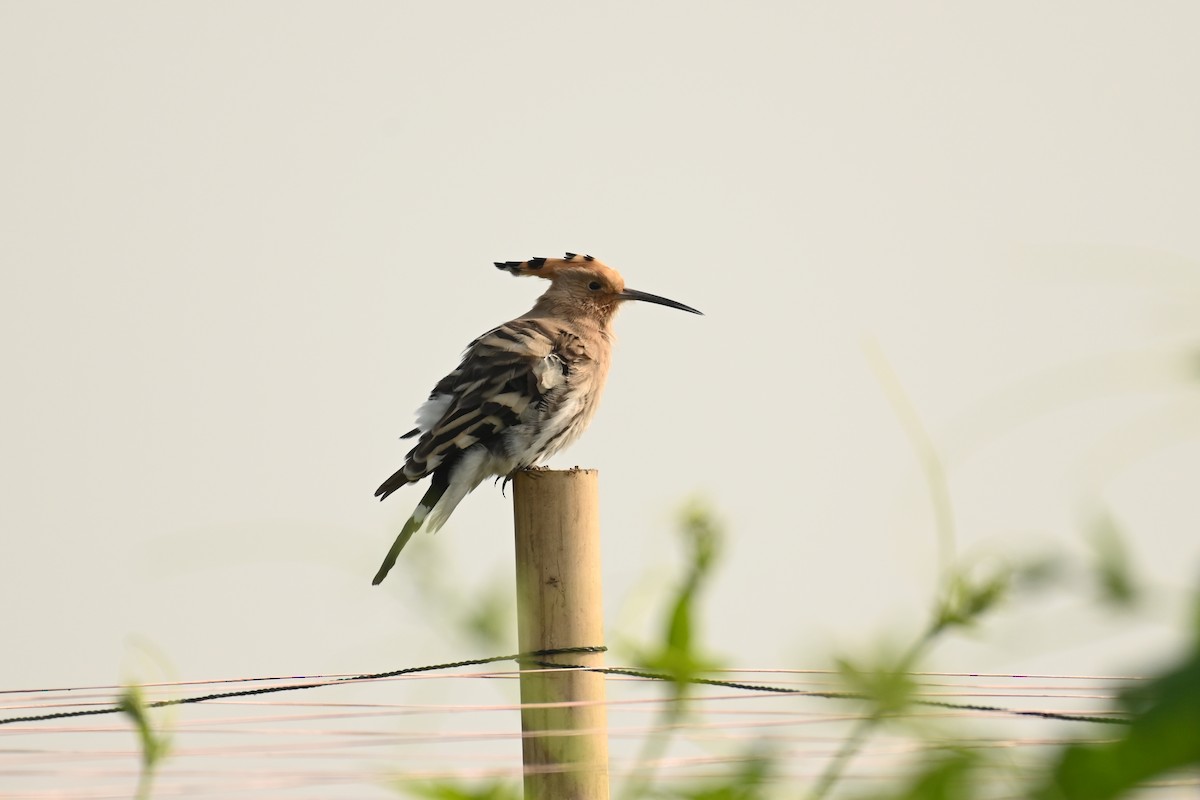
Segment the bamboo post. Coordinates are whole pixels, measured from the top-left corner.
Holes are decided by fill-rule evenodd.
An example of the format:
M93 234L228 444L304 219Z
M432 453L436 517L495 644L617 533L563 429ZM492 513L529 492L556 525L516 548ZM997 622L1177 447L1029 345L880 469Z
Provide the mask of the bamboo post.
M521 652L603 645L603 629L597 471L576 468L568 471L540 470L518 472L514 480L514 507L519 648ZM590 672L554 670L521 675L521 685L525 800L609 800L608 756L604 674ZM539 658L548 663L602 666L601 653L579 653ZM577 704L553 707L534 707L530 704ZM536 665L522 664L526 670Z

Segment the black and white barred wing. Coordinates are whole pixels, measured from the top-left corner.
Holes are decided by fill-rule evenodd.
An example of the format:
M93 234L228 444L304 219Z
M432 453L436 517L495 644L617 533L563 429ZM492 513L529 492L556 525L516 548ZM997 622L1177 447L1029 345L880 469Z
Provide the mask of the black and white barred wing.
M419 437L417 444L407 455L405 465L380 486L376 493L381 499L407 483L416 482L431 474L445 481L466 450L481 442L494 456L496 461L503 461L506 455L505 432L524 422L529 422L548 412L556 396L566 383L571 361L579 347L577 338L540 320L518 319L487 332L469 345L459 366L436 385L426 403L417 411L417 427L401 438Z
M377 585L386 577L405 545L418 530L438 531L462 499L489 475L506 475L531 464L568 427L561 421L572 418L570 383L574 363L586 357L581 338L541 319L518 319L492 330L469 345L459 366L436 385L428 400L418 411L417 427L404 437L420 436L415 447L408 454L404 466L385 481L374 494L383 499L402 486L432 475L431 484L398 534L372 582Z

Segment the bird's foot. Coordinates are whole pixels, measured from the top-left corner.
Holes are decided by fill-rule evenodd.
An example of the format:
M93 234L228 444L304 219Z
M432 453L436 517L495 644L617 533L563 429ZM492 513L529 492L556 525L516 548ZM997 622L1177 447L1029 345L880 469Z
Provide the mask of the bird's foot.
M536 473L550 470L549 466L531 465L530 466L520 467L505 475L497 475L493 484L500 483L502 495L506 497L506 489L508 485L515 477L518 472Z

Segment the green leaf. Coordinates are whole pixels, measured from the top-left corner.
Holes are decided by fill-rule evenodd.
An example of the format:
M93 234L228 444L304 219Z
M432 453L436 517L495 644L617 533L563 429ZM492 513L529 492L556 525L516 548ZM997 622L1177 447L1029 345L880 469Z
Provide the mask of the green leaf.
M1014 572L1010 567L1002 566L983 578L972 578L965 571L957 572L949 576L934 616L934 629L939 631L948 628L969 626L975 623L982 615L991 610L1007 596L1013 582Z
M693 501L682 511L680 530L689 558L684 579L678 587L671 601L662 640L657 646L642 649L635 656L635 662L644 669L665 674L675 683L676 695L682 697L687 691L691 680L718 667L718 662L701 651L695 625L697 603L710 572L717 562L723 531L710 510L699 501Z
M1200 767L1200 641L1188 657L1177 666L1159 677L1122 694L1122 706L1133 715L1130 726L1118 741L1096 744L1074 743L1063 750L1048 781L1033 796L1042 800L1106 800L1119 797L1149 780L1182 769Z
M153 769L169 752L169 736L156 733L151 722L145 703L142 688L137 685L131 685L126 687L118 702L120 710L133 721L140 745L143 765L148 770Z

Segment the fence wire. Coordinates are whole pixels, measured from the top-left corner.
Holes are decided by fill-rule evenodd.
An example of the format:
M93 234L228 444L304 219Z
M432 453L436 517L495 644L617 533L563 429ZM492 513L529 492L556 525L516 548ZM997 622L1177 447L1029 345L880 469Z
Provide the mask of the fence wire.
M154 797L403 797L411 788L437 781L470 782L506 780L518 787L522 773L519 677L525 672L546 670L539 659L553 652L495 657L376 673L215 679L144 684L141 689L158 727L171 735L171 749L154 782ZM696 682L680 701L658 675L630 668L609 667L606 671L608 729L614 786L637 771L653 770L656 785L697 785L727 778L755 758L770 757L773 784L801 788L820 774L854 725L870 712L827 671L744 668L718 671ZM999 755L995 762L1019 768L1040 764L1048 749L1068 742L1112 740L1123 722L1114 688L1141 680L1131 676L957 674L916 673L916 704L869 742L842 781L848 793L875 791L901 778L920 754L944 744ZM0 691L0 798L131 798L140 770L140 751L129 719L119 714L116 700L123 686L89 686ZM1200 779L1185 777L1147 788L1153 798L1193 797ZM647 764L641 746L650 737L667 737L668 745ZM503 661L518 661L521 668L500 667Z

